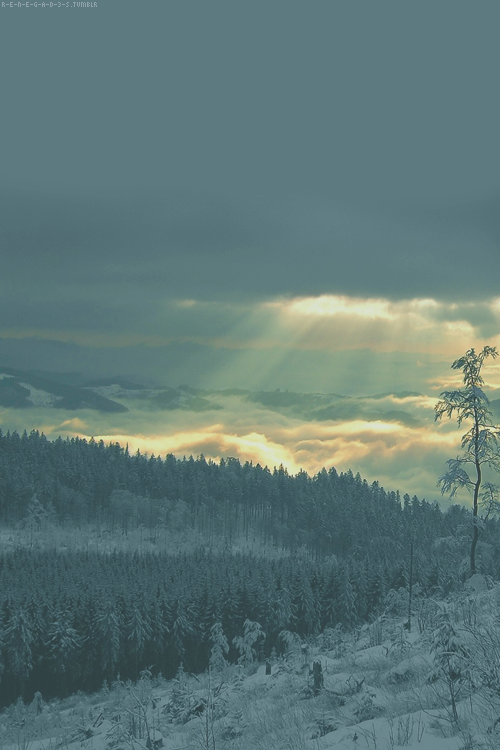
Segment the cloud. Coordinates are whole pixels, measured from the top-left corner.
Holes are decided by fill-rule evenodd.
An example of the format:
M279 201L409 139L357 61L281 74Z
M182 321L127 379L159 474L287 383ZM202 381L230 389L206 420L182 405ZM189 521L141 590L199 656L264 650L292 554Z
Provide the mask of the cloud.
M125 285L118 294L104 284L98 288L92 287L84 300L76 285L69 284L60 298L48 299L28 296L21 306L14 306L7 294L0 303L3 335L18 336L35 335L79 342L113 345L140 343L161 345L173 342L188 342L226 349L322 350L330 352L349 349L431 353L449 356L482 342L493 344L500 342L500 299L495 297L476 303L451 303L430 298L401 299L350 297L346 295L325 295L305 297L281 297L262 300L206 300L189 297L169 299L153 289L145 301L141 293L135 295L131 286Z
M286 187L278 193L238 189L231 194L198 188L163 187L157 190L141 188L109 192L97 187L88 192L46 190L37 192L32 188L0 190L0 242L6 249L2 280L6 313L21 296L27 306L31 300L41 310L52 305L51 330L55 330L54 319L64 320L64 312L72 320L96 317L105 330L111 310L121 311L123 331L133 324L143 331L151 320L155 326L163 304L181 298L202 301L271 300L279 296L374 300L429 298L468 303L494 296L500 227L491 225L498 212L498 200L488 196L486 216L473 205L461 204L451 216L448 207L436 208L438 216L417 206L410 209L393 206L370 207L355 199L351 204L336 196L288 193ZM474 251L474 268L488 269L488 273L470 271L471 247ZM36 324L35 309L30 309L31 321ZM151 315L151 304L158 309Z
M397 351L423 351L446 352L468 348L470 340L500 340L500 319L498 298L494 298L478 303L450 303L429 298L419 298L395 301L382 298L360 298L332 295L280 300L267 303L269 308L278 316L285 331L300 331L299 344L308 348L369 347L378 350L390 348Z

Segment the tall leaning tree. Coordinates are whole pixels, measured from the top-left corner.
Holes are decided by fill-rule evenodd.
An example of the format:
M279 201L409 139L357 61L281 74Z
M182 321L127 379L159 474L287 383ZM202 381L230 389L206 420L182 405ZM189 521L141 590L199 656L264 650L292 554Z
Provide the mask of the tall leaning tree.
M456 417L459 428L464 421L471 426L461 439L462 453L456 457L447 461L448 471L437 481L443 495L449 493L451 498L464 486L473 496L473 522L470 555L470 575L476 574L476 550L480 529L489 514L498 507L498 498L499 488L493 483L484 481L484 467L500 473L500 428L493 425L492 414L489 407L489 400L483 390L484 381L480 372L487 357L495 359L498 355L497 347L486 346L480 353L471 348L461 357L453 362L452 369L462 371L464 387L460 389L441 392L439 401L435 407L435 420L441 419L444 415L449 418ZM477 514L480 504L486 508L485 518L481 519Z

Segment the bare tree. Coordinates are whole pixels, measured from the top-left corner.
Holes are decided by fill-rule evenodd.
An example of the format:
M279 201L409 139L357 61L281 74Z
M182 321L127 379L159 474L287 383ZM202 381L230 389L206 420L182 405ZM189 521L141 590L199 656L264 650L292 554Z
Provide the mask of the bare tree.
M470 553L470 575L476 574L476 548L482 521L478 516L480 499L488 509L488 514L496 507L498 495L498 487L489 482L482 487L484 466L500 473L499 441L500 429L493 425L488 398L481 387L485 384L480 372L487 357L497 358L498 354L496 347L485 346L478 354L474 349L470 349L461 357L453 362L452 369L463 371L464 388L450 391L445 391L440 394L441 399L435 406L435 419L439 420L444 414L449 418L456 416L458 427L465 421L472 421L471 427L462 437L461 442L462 454L447 461L448 470L438 481L442 494L449 493L452 498L460 488L464 487L473 494L473 526ZM473 468L473 477L470 476L467 470L470 464Z

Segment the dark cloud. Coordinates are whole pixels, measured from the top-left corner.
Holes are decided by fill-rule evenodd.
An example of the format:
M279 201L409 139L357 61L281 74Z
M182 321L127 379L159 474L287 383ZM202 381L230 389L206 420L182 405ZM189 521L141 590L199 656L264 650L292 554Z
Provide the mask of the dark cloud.
M497 311L492 309L490 305L484 303L478 302L474 304L463 304L459 302L441 306L432 311L430 317L437 321L465 321L475 328L478 334L482 338L486 338L498 335L500 331L500 317Z
M150 300L188 297L200 299L253 299L276 295L302 295L330 293L397 298L430 297L472 300L497 295L496 272L500 259L494 202L467 208L457 204L456 216L447 206L441 217L420 207L398 211L350 205L332 199L281 195L257 200L244 192L236 197L171 192L84 196L15 191L2 197L0 241L6 252L2 277L6 299L20 295L64 301L64 285L73 284L73 298L92 299L101 306L120 304L121 298L143 304L142 319L148 321Z
M101 309L133 291L147 318L150 298L184 296L201 298L336 293L393 297L430 296L473 299L496 293L500 239L499 100L494 94L500 54L495 33L500 17L499 5L484 1L480 11L464 3L403 5L391 2L358 8L350 4L320 3L313 7L292 3L148 3L110 1L97 8L54 13L2 11L3 84L1 242L6 258L1 282L20 294L57 299L62 285L77 281L82 299L92 296L89 287L102 283Z

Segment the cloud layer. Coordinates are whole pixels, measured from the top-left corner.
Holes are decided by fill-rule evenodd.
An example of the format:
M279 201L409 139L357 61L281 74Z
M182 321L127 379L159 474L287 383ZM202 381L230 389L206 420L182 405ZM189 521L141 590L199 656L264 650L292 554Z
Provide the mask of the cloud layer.
M59 435L91 437L129 445L129 449L161 455L172 453L178 456L203 454L216 460L222 457L233 456L272 468L282 464L293 474L302 469L314 474L324 467L334 466L339 471L358 471L370 481L379 481L383 486L434 500L440 497L435 484L446 468L446 460L459 452L460 432L453 422L434 423L434 397L420 395L390 394L360 399L329 398L342 403L342 410L327 417L293 406L281 406L291 399L278 399L276 392L257 394L225 392L205 392L205 397L221 408L215 411L155 410L144 400L125 400L129 412L106 414L88 411L68 412L44 408L0 411L1 429L24 429L28 424L53 438ZM298 394L288 394L296 404L301 402Z

